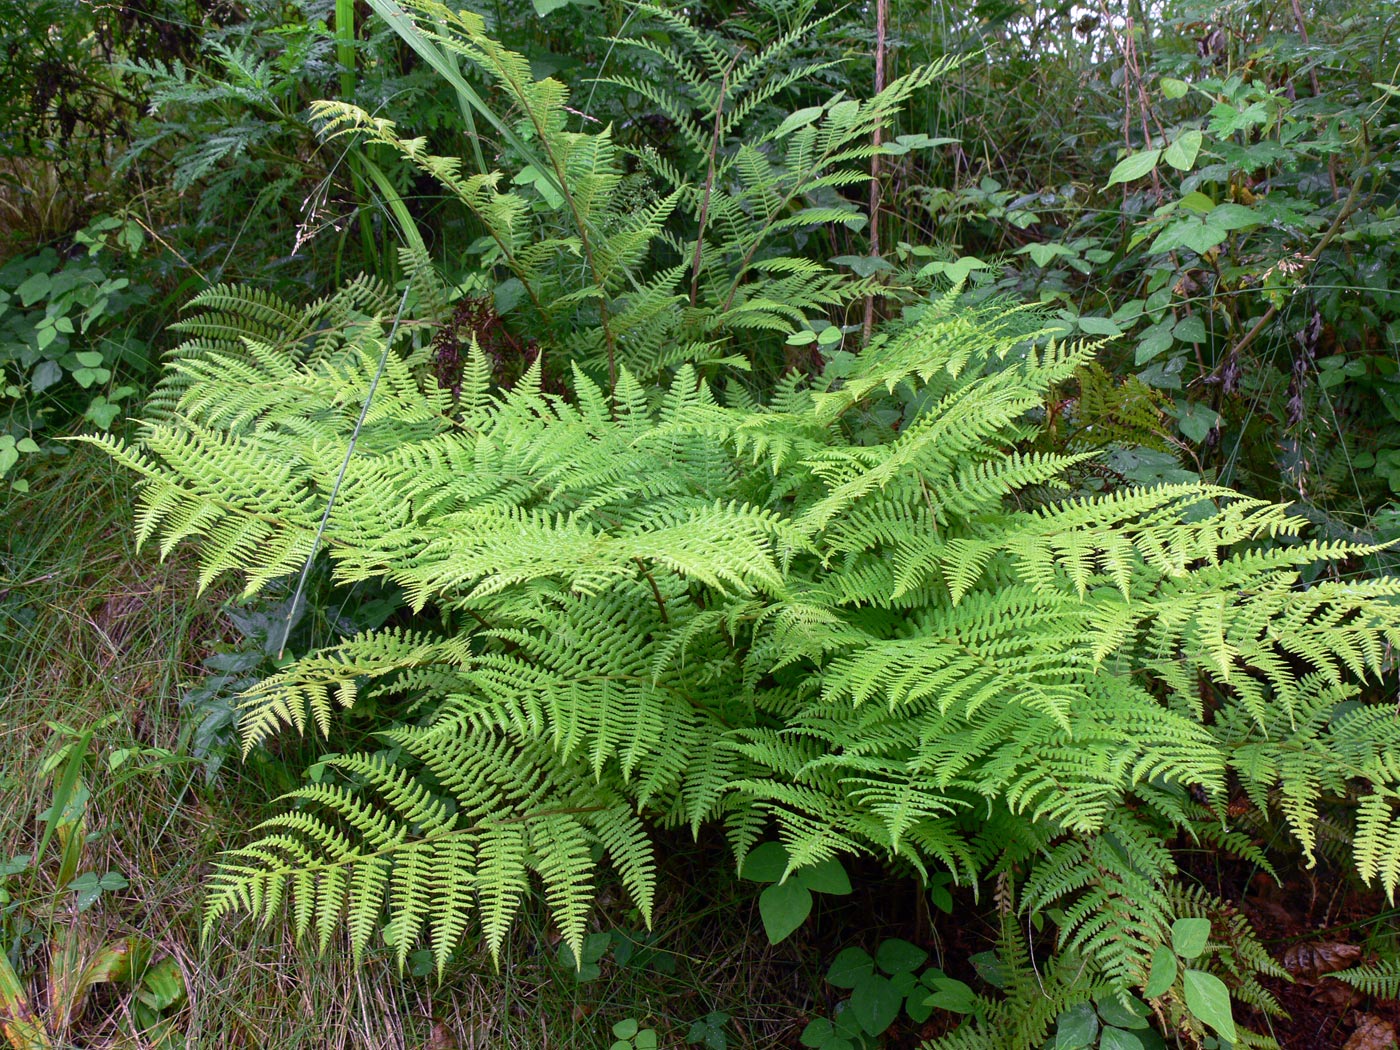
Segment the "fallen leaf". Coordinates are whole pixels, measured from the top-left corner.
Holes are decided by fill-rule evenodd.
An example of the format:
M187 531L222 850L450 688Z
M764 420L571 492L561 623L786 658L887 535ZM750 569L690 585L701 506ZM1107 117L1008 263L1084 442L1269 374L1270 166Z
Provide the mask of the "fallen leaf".
M1357 989L1332 978L1323 978L1315 983L1311 996L1313 1001L1338 1013L1343 1013L1364 1000L1365 996ZM1302 984L1313 984L1313 981L1303 980Z
M1284 951L1283 964L1290 974L1299 978L1314 978L1351 967L1361 958L1362 950L1359 946L1337 942L1314 942L1295 944Z
M1361 1015L1358 1026L1344 1045L1342 1050L1393 1050L1397 1045L1397 1037L1395 1029L1390 1023L1370 1014Z

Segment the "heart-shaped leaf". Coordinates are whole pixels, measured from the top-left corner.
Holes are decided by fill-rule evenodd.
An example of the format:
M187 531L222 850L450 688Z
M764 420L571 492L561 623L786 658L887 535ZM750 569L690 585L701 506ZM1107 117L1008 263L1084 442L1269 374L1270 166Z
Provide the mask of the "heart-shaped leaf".
M759 899L760 916L771 944L780 943L801 926L811 912L813 903L810 891L794 878L785 882L772 885L764 890Z
M903 997L890 981L878 975L872 974L862 979L853 990L850 1009L861 1026L869 1035L874 1036L883 1032L894 1022L903 1003Z

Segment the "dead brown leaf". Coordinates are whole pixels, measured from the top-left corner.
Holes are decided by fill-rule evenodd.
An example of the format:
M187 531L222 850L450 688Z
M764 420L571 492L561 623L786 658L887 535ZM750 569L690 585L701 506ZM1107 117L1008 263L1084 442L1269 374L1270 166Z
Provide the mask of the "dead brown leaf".
M1339 1014L1343 1014L1352 1007L1357 1005L1365 999L1365 995L1357 989L1332 978L1323 978L1315 982L1305 979L1299 983L1311 987L1311 1000L1326 1007Z
M1337 942L1313 942L1292 945L1284 951L1282 962L1286 970L1296 978L1315 978L1353 966L1361 957L1362 951L1359 946Z
M1397 1045L1397 1037L1395 1029L1390 1023L1370 1014L1364 1014L1350 1037L1344 1045L1343 1050L1393 1050Z

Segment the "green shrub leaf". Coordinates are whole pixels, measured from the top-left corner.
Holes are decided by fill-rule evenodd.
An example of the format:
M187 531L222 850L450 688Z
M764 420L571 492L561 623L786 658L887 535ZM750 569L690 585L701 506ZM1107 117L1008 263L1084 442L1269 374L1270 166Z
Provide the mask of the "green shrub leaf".
M1203 952L1208 942L1211 929L1210 919L1205 918L1189 917L1175 920L1171 928L1172 947L1178 957L1184 960L1194 959Z
M886 1030L895 1020L903 1003L903 997L889 980L878 975L872 974L861 979L854 989L850 1001L850 1009L864 1031L872 1036L878 1035Z
M760 913L765 930L771 943L777 945L803 924L812 910L813 898L809 890L793 877L786 882L769 886L760 894L759 903Z
M1133 154L1118 162L1112 170L1105 188L1106 189L1118 184L1130 182L1145 176L1155 168L1163 152L1157 148Z
M1194 969L1186 969L1184 975L1184 988L1186 1004L1192 1015L1215 1031L1221 1038L1233 1043L1237 1039L1228 990L1222 981L1215 975Z

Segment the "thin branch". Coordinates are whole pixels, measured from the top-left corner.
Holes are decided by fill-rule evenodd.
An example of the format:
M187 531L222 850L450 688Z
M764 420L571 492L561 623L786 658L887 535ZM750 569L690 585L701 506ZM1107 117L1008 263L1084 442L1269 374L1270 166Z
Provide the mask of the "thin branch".
M872 139L875 150L871 158L870 203L869 202L870 244L869 255L873 258L880 255L879 214L881 200L880 167L883 124L877 121L873 131ZM885 88L885 68L888 4L888 0L877 0L877 13L874 92L877 97ZM862 335L863 345L868 344L872 335L874 320L875 296L873 292L866 294Z
M709 207L715 175L716 161L720 143L723 111L728 89L728 79L743 49L733 57L728 67L723 71L716 105L711 147L709 152L707 173L699 218L695 249L692 262L692 277L690 293L690 305L693 309L697 304L702 255L703 239L707 223Z

